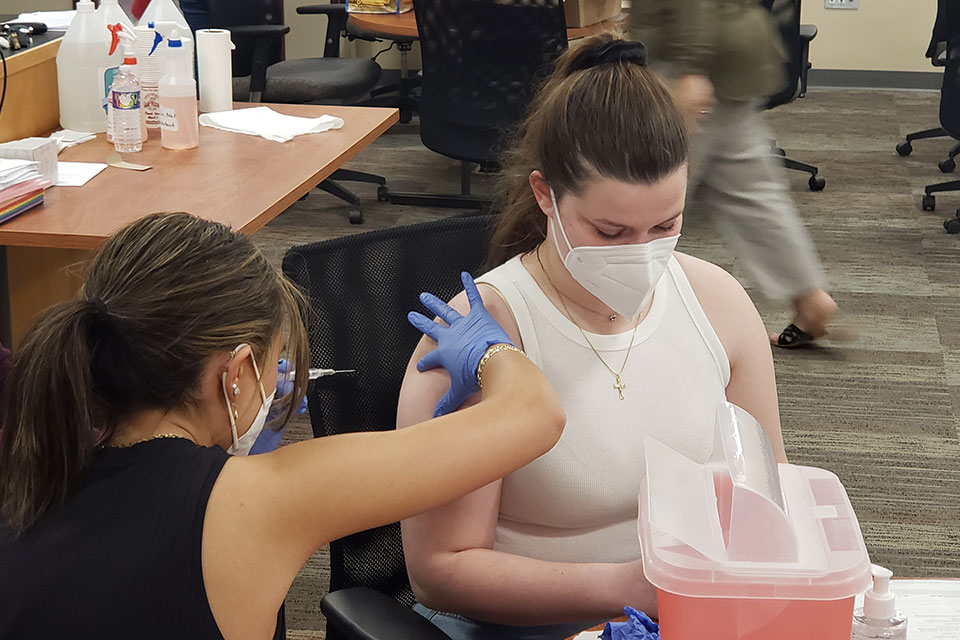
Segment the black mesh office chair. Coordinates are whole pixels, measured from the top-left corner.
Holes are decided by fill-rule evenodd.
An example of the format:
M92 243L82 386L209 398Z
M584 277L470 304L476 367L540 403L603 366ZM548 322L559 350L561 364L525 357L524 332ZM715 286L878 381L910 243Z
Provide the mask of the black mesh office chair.
M418 294L429 290L443 299L451 299L461 288L459 273L467 270L476 276L485 258L494 216L470 216L366 233L290 249L283 260L283 271L308 294L312 310L308 325L312 365L357 371L356 375L320 378L308 393L309 411L315 437L355 431L379 431L395 429L398 396L404 372L421 334L404 320L407 312L419 307ZM409 608L414 602L404 563L399 523L349 536L330 544L331 577L329 594L320 605L328 621L327 640L360 640L417 638L443 640L446 636Z
M938 0L938 10L930 42L925 55L934 67L944 67L946 63L946 54L947 42L960 34L960 16L957 11L950 8L951 0ZM916 140L951 136L943 127L932 128L907 134L905 141L898 144L895 149L900 156L908 156L913 150L912 142ZM947 173L952 172L956 167L955 157L960 153L960 144L956 144L950 151L947 158L939 162L938 166L942 172Z
M793 102L796 98L805 96L807 87L807 75L810 67L809 58L810 43L817 36L817 28L813 25L800 25L801 0L778 3L773 0L764 0L764 5L773 12L788 56L786 63L787 82L781 91L768 99L766 108L771 109ZM812 191L822 191L826 183L824 176L820 175L816 166L791 159L786 156L785 151L774 143L773 152L782 157L782 162L786 168L805 172L811 174L807 184Z
M945 64L941 90L939 118L943 129L956 140L960 140L960 37L956 37L947 43ZM933 211L936 206L936 197L932 194L944 192L960 191L960 180L927 185L921 204L924 211ZM958 209L955 217L944 221L944 228L951 234L960 233L960 209Z
M457 195L390 193L389 199L392 203L442 207L481 208L489 205L489 199L471 196L470 176L474 165L496 169L503 136L522 119L528 103L555 60L568 44L562 0L413 0L420 38L423 73L419 108L421 140L426 147L440 154L461 161L461 193Z
M380 80L381 68L370 59L340 58L340 34L346 22L345 4L300 6L296 9L299 14L324 14L328 17L323 57L277 61L278 47L290 27L280 24L267 24L262 2L253 0L207 0L210 25L230 30L237 49L234 53L235 66L234 98L253 102L300 103L318 102L328 104L349 102L368 92ZM340 168L317 187L350 204L348 212L349 221L359 225L363 220L361 202L357 196L339 184L338 180L378 184L378 199L386 199L386 179L382 176Z

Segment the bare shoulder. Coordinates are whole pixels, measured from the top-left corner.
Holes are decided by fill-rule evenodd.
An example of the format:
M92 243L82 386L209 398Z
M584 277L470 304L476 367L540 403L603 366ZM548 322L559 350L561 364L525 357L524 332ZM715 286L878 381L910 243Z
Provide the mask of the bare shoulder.
M495 287L480 282L477 286L486 309L491 315L505 330L515 345L522 348L519 332L519 328L511 309L506 301ZM448 303L451 307L462 315L466 315L469 311L469 302L465 292L461 291Z
M754 304L740 283L729 273L720 267L704 260L677 252L675 255L707 317L721 341L729 357L734 357L740 346L756 334L758 326L762 328L762 322Z

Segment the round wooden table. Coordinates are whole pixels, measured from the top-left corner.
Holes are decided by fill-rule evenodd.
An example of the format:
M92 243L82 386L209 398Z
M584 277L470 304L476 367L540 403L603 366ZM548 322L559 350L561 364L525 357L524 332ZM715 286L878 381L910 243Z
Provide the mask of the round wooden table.
M415 14L413 10L398 14L380 14L348 13L348 30L354 29L378 35L386 39L399 38L414 40L418 39L418 32ZM625 13L615 17L596 24L584 27L572 27L567 29L568 39L573 40L605 31L622 29Z

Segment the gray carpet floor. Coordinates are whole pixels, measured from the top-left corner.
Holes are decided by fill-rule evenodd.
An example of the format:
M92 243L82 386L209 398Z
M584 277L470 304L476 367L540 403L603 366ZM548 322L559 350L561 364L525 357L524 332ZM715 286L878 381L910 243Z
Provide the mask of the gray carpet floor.
M775 353L784 437L791 462L828 468L842 477L856 509L873 559L904 576L960 577L960 238L945 233L941 224L960 204L960 193L939 196L937 213L922 212L919 201L924 185L948 179L935 166L954 143L946 139L916 142L912 156L901 159L893 149L907 132L937 126L938 93L846 90L811 90L806 98L767 114L779 142L794 159L817 165L828 182L824 192L810 193L805 174L789 172L793 196L822 256L831 290L845 314L844 322L860 332L852 342L830 342L802 351ZM429 220L455 213L378 203L370 185L349 185L364 200L365 225L348 225L345 205L318 190L253 235L256 242L277 265L289 246L368 230ZM415 125L397 125L347 166L385 175L394 190L456 193L459 186L459 165L422 147ZM294 585L287 603L289 638L323 638L323 620L318 603L326 592L329 568L326 554L321 551L306 565ZM726 267L750 288L740 268L712 227L689 210L684 223L682 250ZM784 303L753 296L770 330L780 330L791 316ZM289 428L288 440L310 437L309 424L303 419ZM489 192L492 176L476 175L475 193Z

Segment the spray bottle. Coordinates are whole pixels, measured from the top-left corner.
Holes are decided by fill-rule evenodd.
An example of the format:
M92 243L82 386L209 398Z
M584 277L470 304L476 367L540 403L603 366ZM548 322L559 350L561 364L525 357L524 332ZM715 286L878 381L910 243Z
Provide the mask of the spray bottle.
M168 42L165 58L166 69L159 83L161 133L162 147L169 149L188 149L197 147L199 142L199 126L196 82L192 74L193 63L189 53L185 49L176 29L174 29Z
M116 151L120 153L138 152L142 150L142 144L146 138L146 123L141 101L141 90L137 72L137 58L135 52L135 37L132 32L125 30L119 23L110 27L113 38L113 48L122 40L124 51L123 65L114 80L111 90L108 132L108 141L112 135Z
M872 640L876 639L891 640L906 640L907 618L900 612L896 610L895 601L895 596L889 589L893 574L890 570L878 565L872 565L873 587L867 591L864 597L864 608L855 609L851 640Z
M77 5L77 14L63 38L56 57L61 127L80 131L98 133L106 131L107 119L106 108L107 94L121 61L120 51L110 56L110 34L96 14L93 2L89 0L80 0Z

